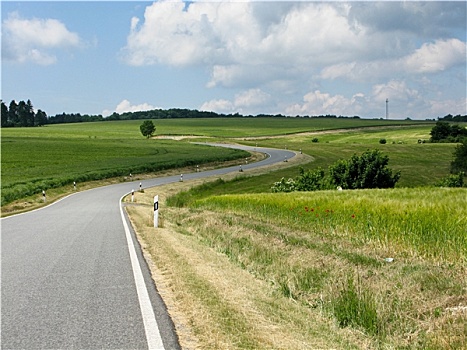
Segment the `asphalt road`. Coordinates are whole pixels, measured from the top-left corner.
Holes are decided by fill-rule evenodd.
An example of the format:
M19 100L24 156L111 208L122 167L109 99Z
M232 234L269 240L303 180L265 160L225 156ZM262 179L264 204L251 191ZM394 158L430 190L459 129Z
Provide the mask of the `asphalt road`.
M152 280L131 226L121 208L121 197L139 188L139 180L76 193L42 209L2 219L1 224L1 349L179 349L178 339L171 320ZM258 150L269 154L268 158L258 163L244 164L243 170L283 161L292 157L294 153L289 151L258 148ZM239 166L183 175L185 180L239 171ZM141 181L143 188L180 181L180 175ZM249 151L255 148L238 146Z

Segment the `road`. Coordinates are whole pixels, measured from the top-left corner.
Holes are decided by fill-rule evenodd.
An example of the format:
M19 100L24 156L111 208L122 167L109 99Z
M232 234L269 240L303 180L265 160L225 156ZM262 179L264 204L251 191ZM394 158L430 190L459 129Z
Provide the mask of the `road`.
M139 187L139 181L119 184L79 192L41 209L1 219L1 349L179 349L178 339L171 320L152 280L147 266L128 220L121 207L121 197ZM243 170L280 162L293 156L294 152L257 148L270 156L259 163L244 164ZM239 166L183 175L185 180L239 171ZM143 188L180 181L180 175L142 181ZM254 150L250 147L235 146L247 150Z

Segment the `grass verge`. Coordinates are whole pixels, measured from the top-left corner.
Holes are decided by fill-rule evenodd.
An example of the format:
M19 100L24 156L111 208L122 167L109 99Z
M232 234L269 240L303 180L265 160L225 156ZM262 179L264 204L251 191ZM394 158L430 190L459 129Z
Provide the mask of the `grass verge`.
M393 348L416 349L464 349L467 296L466 241L457 241L458 248L449 245L450 238L442 235L441 240L427 240L427 245L405 244L393 237L411 234L406 231L390 232L382 239L353 230L355 205L350 205L339 224L331 225L315 220L316 210L325 220L327 208L334 208L336 214L337 203L347 203L353 195L359 198L360 211L366 202L377 210L384 203L373 200L378 196L387 197L384 193L376 191L356 191L348 193L346 199L336 198L329 193L299 194L304 198L270 195L217 196L207 197L187 208L166 207L166 198L194 186L187 182L176 186L147 189L138 206L129 206L128 210L141 241L155 264L154 275L164 278L167 296L176 300L170 312L183 318L177 329L189 330L187 338L195 341L195 348L268 349L363 348L378 349ZM424 189L435 193L429 198L450 210L458 205L455 193L439 189ZM417 206L406 204L423 193L408 189L393 195L392 204L402 204L403 211L417 212ZM159 193L163 228L152 229L152 197ZM435 249L428 247L445 243L451 253L434 254ZM451 219L461 225L463 219L454 209ZM436 227L442 223L428 215L426 219ZM465 190L460 189L457 197L465 199ZM421 219L412 213L404 220ZM242 319L237 328L231 326L237 322L240 314ZM431 215L441 208L434 204Z

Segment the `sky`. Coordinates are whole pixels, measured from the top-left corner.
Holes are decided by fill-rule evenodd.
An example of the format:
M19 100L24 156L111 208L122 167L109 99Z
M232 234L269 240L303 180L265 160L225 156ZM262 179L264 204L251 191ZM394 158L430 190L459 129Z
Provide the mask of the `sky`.
M130 1L1 1L1 98L8 106L11 100L31 100L34 108L43 110L50 116L62 113L76 113L108 116L113 113L153 109L185 108L243 115L278 114L290 116L337 115L367 118L386 118L386 106L389 119L433 119L447 115L467 114L466 64L467 1L421 1L336 1L332 2L304 1L200 1L186 2L174 0L150 2Z

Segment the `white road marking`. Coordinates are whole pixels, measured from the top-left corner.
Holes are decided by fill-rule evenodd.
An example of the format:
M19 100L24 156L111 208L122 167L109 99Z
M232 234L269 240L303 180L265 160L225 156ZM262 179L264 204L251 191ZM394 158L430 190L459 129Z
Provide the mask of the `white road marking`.
M155 316L149 297L146 286L133 242L130 231L123 212L122 204L122 200L125 195L120 198L120 211L125 231L130 257L132 267L135 280L138 298L142 315L146 336L148 347L151 350L165 350Z

